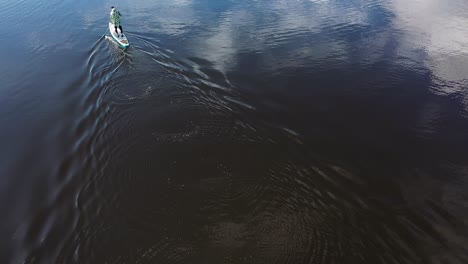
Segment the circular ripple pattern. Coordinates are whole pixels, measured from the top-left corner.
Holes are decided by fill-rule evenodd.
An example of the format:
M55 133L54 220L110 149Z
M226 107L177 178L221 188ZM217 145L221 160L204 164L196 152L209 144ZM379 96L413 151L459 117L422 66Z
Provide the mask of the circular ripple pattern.
M2 64L7 93L0 96L4 126L0 139L20 150L2 156L2 171L0 208L8 213L0 224L0 262L11 263L292 263L452 264L467 263L467 187L466 148L467 115L466 48L464 41L466 15L461 0L442 9L429 1L367 0L347 1L121 1L125 26L132 47L124 51L109 38L99 38L98 25L106 24L108 8L92 1L37 2L9 1L0 11L10 27L5 39L14 43L2 58L9 63ZM17 8L38 22L28 26L14 15ZM15 64L23 55L25 70ZM30 117L15 114L25 111ZM36 139L35 128L41 128Z
M72 229L65 241L50 258L62 263L328 263L415 263L423 256L419 248L412 246L420 240L419 233L436 242L438 238L437 231L421 227L422 219L407 212L398 212L366 197L365 182L343 166L319 159L304 156L300 136L291 130L246 118L245 113L254 110L226 86L224 78L215 83L210 75L198 73L196 63L179 67L176 58L171 64L147 59L150 54L140 55L136 49L134 54L112 62L120 67L118 71L109 71L102 86L91 77L89 81L93 88L83 102L87 107L80 122L71 130L82 138L71 156L76 157L90 153L84 164L72 158L63 165L70 181L68 190L76 193L70 216ZM131 63L137 61L141 65L157 63L159 70L145 72L134 68ZM39 246L28 255L25 262L32 263L37 259L44 259ZM166 73L168 65L178 68L175 79ZM91 67L91 76L101 75ZM90 59L90 65L98 64L96 59ZM29 231L28 236L41 238ZM55 218L45 216L49 223Z

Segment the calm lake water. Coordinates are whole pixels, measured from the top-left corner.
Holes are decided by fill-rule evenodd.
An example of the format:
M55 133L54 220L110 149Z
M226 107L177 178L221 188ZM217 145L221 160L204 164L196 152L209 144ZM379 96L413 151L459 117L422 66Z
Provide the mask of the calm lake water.
M3 0L0 5L1 26L0 75L0 263L269 263L358 264L403 263L468 263L468 1L462 0L235 0L125 0L113 1ZM105 36L111 4L123 13L122 22L131 46L124 51Z

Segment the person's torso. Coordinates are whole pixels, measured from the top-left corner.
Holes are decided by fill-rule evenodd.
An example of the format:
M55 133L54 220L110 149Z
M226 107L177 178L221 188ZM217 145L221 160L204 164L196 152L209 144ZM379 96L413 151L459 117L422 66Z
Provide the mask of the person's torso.
M120 12L115 9L112 9L110 13L110 19L113 24L116 24L120 23Z

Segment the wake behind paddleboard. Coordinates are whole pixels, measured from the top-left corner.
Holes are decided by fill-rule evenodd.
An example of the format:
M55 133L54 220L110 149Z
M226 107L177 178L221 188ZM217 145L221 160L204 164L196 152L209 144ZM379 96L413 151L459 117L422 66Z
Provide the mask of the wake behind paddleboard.
M115 32L115 28L113 24L111 23L109 23L109 30L113 40L117 42L122 48L126 48L130 45L129 44L128 40L124 34L118 34Z

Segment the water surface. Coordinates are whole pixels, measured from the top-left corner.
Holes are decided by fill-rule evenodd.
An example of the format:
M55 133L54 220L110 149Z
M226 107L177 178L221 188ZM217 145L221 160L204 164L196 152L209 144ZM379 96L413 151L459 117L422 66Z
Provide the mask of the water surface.
M0 213L0 263L400 263L468 263L468 89L468 1L339 0L335 1L250 0L76 1L5 1L0 9L1 25L0 104ZM123 27L132 46L125 51L104 37L110 5L115 5L123 14Z

